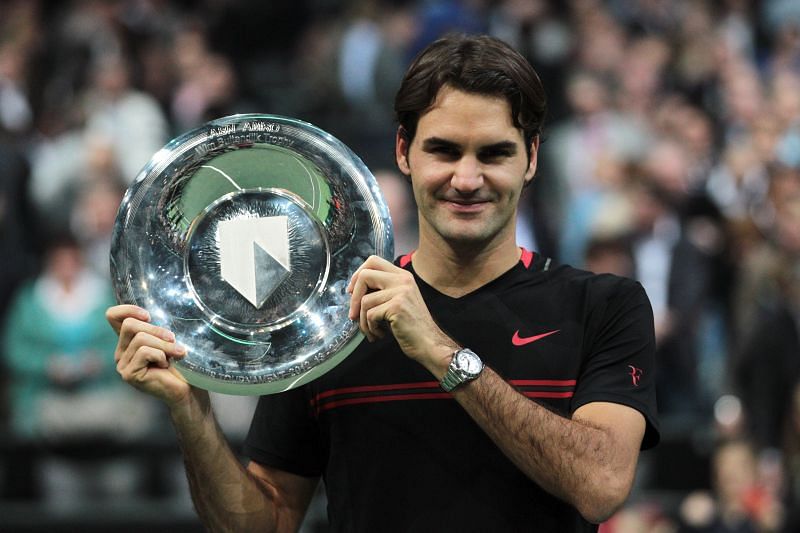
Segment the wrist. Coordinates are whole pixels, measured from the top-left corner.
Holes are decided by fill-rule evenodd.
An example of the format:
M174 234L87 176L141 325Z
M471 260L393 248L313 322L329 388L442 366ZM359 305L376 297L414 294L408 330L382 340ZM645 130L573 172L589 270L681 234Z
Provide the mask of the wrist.
M424 365L437 381L441 382L447 372L455 352L460 349L460 346L453 342L438 344L432 347L429 352L431 356L426 364Z
M210 397L208 392L202 389L192 387L189 392L184 397L169 404L168 408L170 416L176 426L187 424L198 424L203 419L212 413Z

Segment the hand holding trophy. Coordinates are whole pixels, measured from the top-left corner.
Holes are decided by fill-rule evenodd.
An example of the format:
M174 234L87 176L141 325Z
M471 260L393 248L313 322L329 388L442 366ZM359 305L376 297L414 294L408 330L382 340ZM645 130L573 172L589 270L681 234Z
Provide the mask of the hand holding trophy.
M270 394L297 387L325 373L345 358L363 338L357 324L348 319L349 299L346 289L350 276L370 254L392 259L393 235L387 207L372 174L356 155L337 139L308 123L282 116L249 114L218 119L172 140L149 161L127 192L120 208L112 237L111 270L117 301L147 309L151 323L173 332L178 343L187 348L187 355L174 364L190 384L213 391L231 394Z

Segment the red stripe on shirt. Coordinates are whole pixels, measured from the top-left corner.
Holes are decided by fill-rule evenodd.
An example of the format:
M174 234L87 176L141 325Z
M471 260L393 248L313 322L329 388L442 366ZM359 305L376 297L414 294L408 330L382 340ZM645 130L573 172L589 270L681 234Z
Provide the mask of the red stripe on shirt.
M578 381L573 379L571 380L510 380L510 384L517 386L546 386L565 387L570 386L574 387Z
M446 392L433 392L431 393L401 394L395 395L374 396L344 399L327 402L317 407L321 411L327 410L342 406L373 403L379 403L397 401L419 400L452 399L452 396Z
M402 401L435 400L452 400L453 398L448 392L432 392L430 393L420 393L374 396L351 398L331 401L322 404L317 407L317 412L325 411L345 406ZM569 398L575 394L571 391L565 392L534 391L532 392L523 392L522 394L529 398Z
M355 386L328 390L316 395L313 400L315 402L337 395L404 390L425 389L435 389L440 386L439 382L433 381L391 384ZM542 379L538 380L509 380L511 385L523 387L530 386L555 387L573 387L577 384L576 380L557 380Z
M558 392L552 391L522 391L521 393L525 396L531 398L569 398L573 397L574 393L573 391Z
M418 392L402 394L375 394L351 398L336 399L325 402L321 400L338 395L405 390L438 388L440 383L433 381L412 383L360 386L328 390L317 395L311 402L318 412L325 411L343 406L402 401L431 400L452 399L451 395L445 391L429 392ZM511 385L524 386L574 386L577 380L510 380ZM527 398L546 398L559 399L570 398L574 396L574 391L555 391L540 390L536 391L519 391Z
M399 384L372 385L348 387L345 388L333 389L317 394L314 399L316 401L336 395L343 394L370 392L378 392L408 389L435 388L439 388L439 383L435 381L422 382Z

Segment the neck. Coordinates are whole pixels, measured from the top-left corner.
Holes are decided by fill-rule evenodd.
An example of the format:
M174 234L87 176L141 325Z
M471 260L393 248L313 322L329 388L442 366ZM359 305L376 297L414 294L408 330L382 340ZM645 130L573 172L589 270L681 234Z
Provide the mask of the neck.
M414 271L427 283L443 294L453 297L460 297L475 290L498 277L513 267L520 258L521 252L512 236L477 248L474 243L467 243L461 246L457 243L434 241L421 235L418 249L413 256Z

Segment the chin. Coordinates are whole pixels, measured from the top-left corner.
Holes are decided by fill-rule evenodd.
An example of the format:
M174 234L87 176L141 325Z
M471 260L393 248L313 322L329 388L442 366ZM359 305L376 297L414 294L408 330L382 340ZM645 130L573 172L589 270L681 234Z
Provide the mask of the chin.
M451 231L442 233L442 237L448 242L458 245L466 245L479 246L492 240L495 235L488 235L484 232L464 231L459 231L457 228Z

